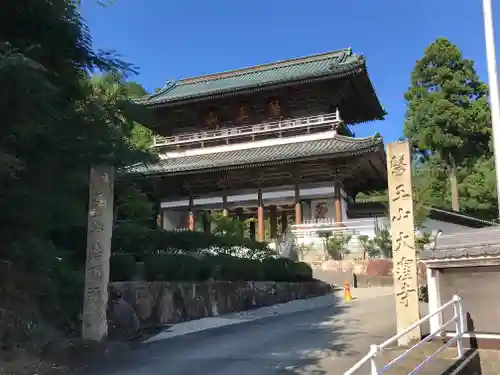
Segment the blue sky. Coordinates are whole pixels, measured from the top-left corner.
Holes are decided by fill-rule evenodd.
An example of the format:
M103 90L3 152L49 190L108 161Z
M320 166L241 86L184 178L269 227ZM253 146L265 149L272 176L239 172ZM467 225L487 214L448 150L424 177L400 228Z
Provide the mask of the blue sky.
M330 0L255 0L251 1L207 0L118 0L108 8L99 7L96 0L83 0L83 14L91 29L95 48L116 50L125 60L139 66L140 74L133 79L142 84L149 90L163 86L166 80L211 73L348 47L352 47L354 52L366 55L369 73L378 95L389 114L386 120L357 125L354 130L357 136L367 136L379 131L387 141L395 140L402 135L405 107L403 96L410 82L410 74L416 60L422 56L425 47L438 37L447 37L461 49L465 57L474 59L479 75L486 81L487 77L481 0L352 0L348 1ZM493 0L495 25L500 29L500 1ZM498 31L495 40L500 43Z

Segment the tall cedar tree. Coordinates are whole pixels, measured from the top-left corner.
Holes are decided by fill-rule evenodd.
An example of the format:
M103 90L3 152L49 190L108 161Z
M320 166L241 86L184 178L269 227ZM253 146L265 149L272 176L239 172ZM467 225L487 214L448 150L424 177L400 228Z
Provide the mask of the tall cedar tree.
M407 109L404 132L415 149L425 155L437 153L445 165L450 184L452 207L456 211L460 210L457 175L459 165L471 157L481 155L487 150L491 131L488 114L489 110L486 96L487 92L487 87L476 74L472 60L464 59L457 46L443 38L439 38L426 49L423 58L417 61L411 76L411 86L405 94Z

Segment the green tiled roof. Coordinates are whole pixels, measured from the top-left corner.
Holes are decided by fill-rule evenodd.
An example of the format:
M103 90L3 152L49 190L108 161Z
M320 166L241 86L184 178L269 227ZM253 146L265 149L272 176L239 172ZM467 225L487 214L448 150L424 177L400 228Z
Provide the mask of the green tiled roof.
M313 140L277 145L238 150L168 158L151 165L135 165L125 168L124 173L129 174L156 175L170 175L243 168L250 166L259 166L288 163L309 158L317 158L343 156L374 151L378 149L383 150L383 141L380 137L354 138L337 135L331 138L318 140Z
M364 65L364 58L356 53L355 55L350 48L342 50L293 59L215 74L169 82L163 89L156 93L136 100L139 103L151 106L187 99L210 96L230 92L259 88L259 87L283 84L328 76L341 76L349 73Z

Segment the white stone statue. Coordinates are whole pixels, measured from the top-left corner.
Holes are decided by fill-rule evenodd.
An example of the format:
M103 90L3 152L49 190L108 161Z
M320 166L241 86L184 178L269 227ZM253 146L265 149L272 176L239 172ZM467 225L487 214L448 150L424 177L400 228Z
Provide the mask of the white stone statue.
M292 260L298 260L298 254L297 247L295 241L294 235L289 231L280 236L277 242L276 248L279 256L284 258L288 258Z

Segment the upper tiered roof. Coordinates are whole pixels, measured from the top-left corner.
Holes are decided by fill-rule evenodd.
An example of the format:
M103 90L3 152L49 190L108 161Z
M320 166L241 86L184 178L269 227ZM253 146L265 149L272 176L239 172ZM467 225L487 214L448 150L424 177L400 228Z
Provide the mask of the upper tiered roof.
M355 54L350 48L336 51L291 59L234 70L175 81L171 81L160 91L136 100L137 102L149 106L159 106L171 104L187 100L204 100L223 95L254 91L264 88L278 87L310 82L317 80L336 78L366 72L365 60L361 55Z

